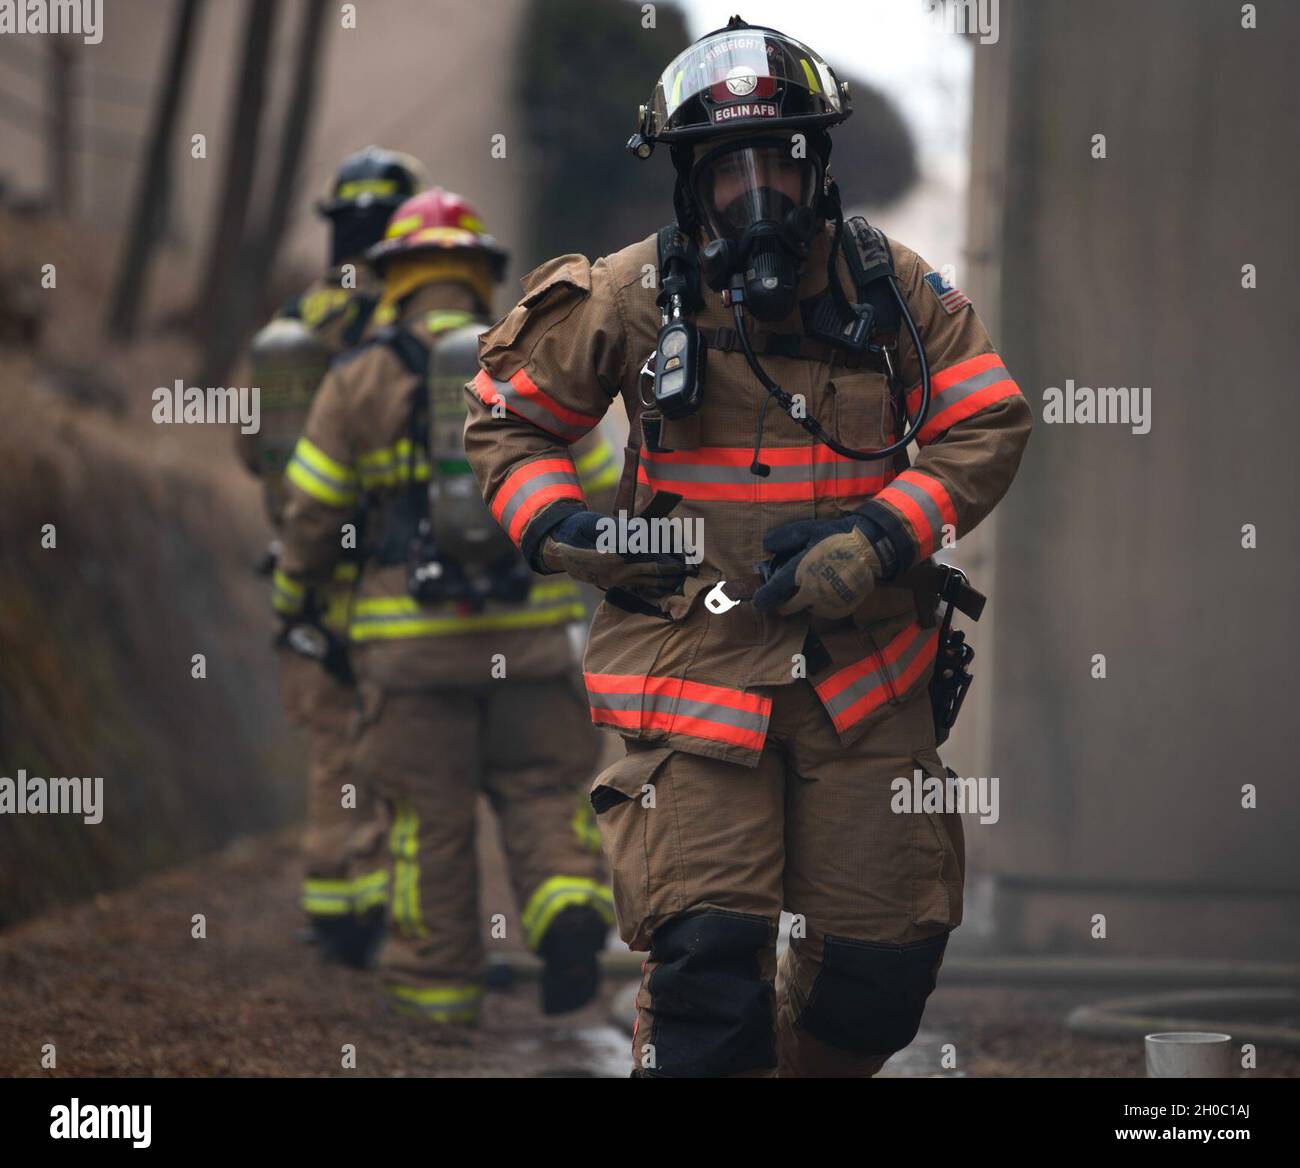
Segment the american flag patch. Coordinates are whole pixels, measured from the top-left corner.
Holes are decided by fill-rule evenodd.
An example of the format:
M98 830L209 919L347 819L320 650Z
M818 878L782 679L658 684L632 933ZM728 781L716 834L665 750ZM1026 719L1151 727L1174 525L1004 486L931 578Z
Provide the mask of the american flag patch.
M924 279L939 300L946 313L950 315L972 304L971 300L959 289L949 282L939 272L931 271L925 275Z

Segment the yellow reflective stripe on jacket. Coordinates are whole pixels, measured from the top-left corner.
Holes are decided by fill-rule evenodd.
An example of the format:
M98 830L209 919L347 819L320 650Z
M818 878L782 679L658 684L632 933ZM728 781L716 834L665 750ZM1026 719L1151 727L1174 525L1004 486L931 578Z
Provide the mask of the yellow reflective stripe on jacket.
M601 439L594 448L575 460L575 464L582 489L586 493L597 491L616 485L620 476L613 447L608 441Z
M354 585L360 574L359 564L354 561L339 561L331 573L331 585L317 593L324 596L325 605L320 622L330 631L346 636L350 625Z
M372 908L384 905L388 896L389 874L386 869L380 869L356 878L353 882L353 911L360 914Z
M536 950L550 925L560 912L575 905L585 905L594 908L611 927L615 920L611 890L591 878L568 876L554 876L543 882L530 897L522 913L522 921L528 946Z
M354 505L357 497L357 473L350 468L332 459L305 437L300 437L295 447L293 455L286 469L286 477L308 495L331 506L342 507Z
M355 293L341 288L325 287L305 294L299 299L298 312L303 324L312 329L318 329L327 318L348 306Z
M393 922L406 937L427 937L420 914L418 847L419 816L409 807L403 806L397 809L390 837L390 847L394 860L391 895L391 909Z
M465 984L456 986L421 988L393 985L384 986L385 992L404 1009L437 1022L472 1022L477 1019L483 991L482 986Z
M586 794L579 792L578 805L570 822L570 826L579 845L594 854L599 854L601 847L601 839L594 811Z
M350 636L353 641L389 640L410 637L449 635L470 632L544 627L583 619L586 615L577 586L571 580L534 584L525 606L501 611L462 614L424 607L409 596L359 598L353 603Z
M352 607L352 596L350 592L331 590L326 595L326 605L320 617L322 625L333 633L346 636L350 628Z
M364 912L370 908L384 903L387 897L388 871L381 869L353 879L322 879L308 878L303 881L301 906L310 915L333 916Z
M305 587L277 567L273 570L272 581L272 602L275 612L286 615L295 615L303 609L306 595Z
M353 897L352 882L348 880L318 880L308 879L303 881L301 906L306 913L316 916L328 916L347 915L353 912Z
M415 481L427 481L431 475L427 456L422 446L416 445L412 455L412 444L409 438L403 438L391 446L379 448L365 453L358 458L357 463L361 486L368 490L377 487L395 487L409 482L408 465L413 463Z

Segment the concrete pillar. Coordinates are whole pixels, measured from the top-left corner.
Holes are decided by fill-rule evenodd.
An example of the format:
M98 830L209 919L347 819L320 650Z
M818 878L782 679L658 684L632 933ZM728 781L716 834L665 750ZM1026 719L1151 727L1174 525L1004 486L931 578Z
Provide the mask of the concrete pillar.
M1300 41L1300 7L1261 3L1258 31L1245 30L1237 2L1002 0L1000 43L977 47L971 225L972 291L1039 420L1019 478L997 514L990 632L974 722L979 755L1001 779L1001 823L970 827L972 865L991 876L998 941L1009 948L1259 957L1300 955L1300 785L1296 779L1296 440L1300 415L1295 297L1297 169L1293 46ZM1120 424L1044 424L1044 390L1066 386L1150 388L1150 433ZM1092 915L1106 914L1108 941L1090 938ZM1243 784L1255 785L1259 809L1243 810ZM1245 264L1257 266L1258 289L1242 288ZM1242 547L1245 524L1258 531L1255 550ZM1106 678L1093 678L1093 655L1105 655ZM1106 158L1093 158L1096 134L1105 134Z

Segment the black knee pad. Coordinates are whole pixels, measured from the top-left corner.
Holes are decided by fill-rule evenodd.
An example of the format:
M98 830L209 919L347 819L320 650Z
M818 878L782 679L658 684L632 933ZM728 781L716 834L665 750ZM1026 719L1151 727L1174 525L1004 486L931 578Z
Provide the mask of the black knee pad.
M653 1031L647 1039L654 1047L654 1067L646 1069L651 1076L717 1076L775 1067L774 987L762 977L759 955L773 942L774 923L762 917L711 909L678 917L655 929L649 958L657 964L648 981L654 1011Z
M916 943L894 945L830 937L825 938L823 962L798 1025L809 1034L832 1047L856 1054L890 1055L906 1047L917 1034L927 998L936 985L938 967L948 940L947 931Z

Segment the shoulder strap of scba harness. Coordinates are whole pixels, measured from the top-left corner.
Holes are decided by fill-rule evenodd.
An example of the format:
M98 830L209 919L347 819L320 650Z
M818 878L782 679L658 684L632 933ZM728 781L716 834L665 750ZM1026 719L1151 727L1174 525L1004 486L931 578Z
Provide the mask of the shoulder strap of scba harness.
M430 342L426 343L413 333L399 325L388 325L376 331L373 338L374 342L387 346L416 380L417 385L411 396L407 436L410 440L410 455L413 470L414 451L418 447L427 449L429 445L429 411L430 405L428 387L430 369L440 337L468 326L484 327L484 322L470 314L448 313L440 328L432 333ZM413 474L409 486L416 487Z
M412 389L406 436L410 443L407 454L407 490L422 490L415 481L414 469L415 451L428 446L428 399L427 384L431 352L415 335L397 324L381 327L374 335L374 342L389 347L418 383Z
M373 295L359 294L353 298L352 303L356 305L356 313L345 329L342 338L344 346L351 348L359 343L379 303L379 296Z
M887 281L895 274L891 251L884 233L871 225L860 215L845 220L843 250L859 301L870 305L873 311L874 332L896 335L901 323L900 310Z

